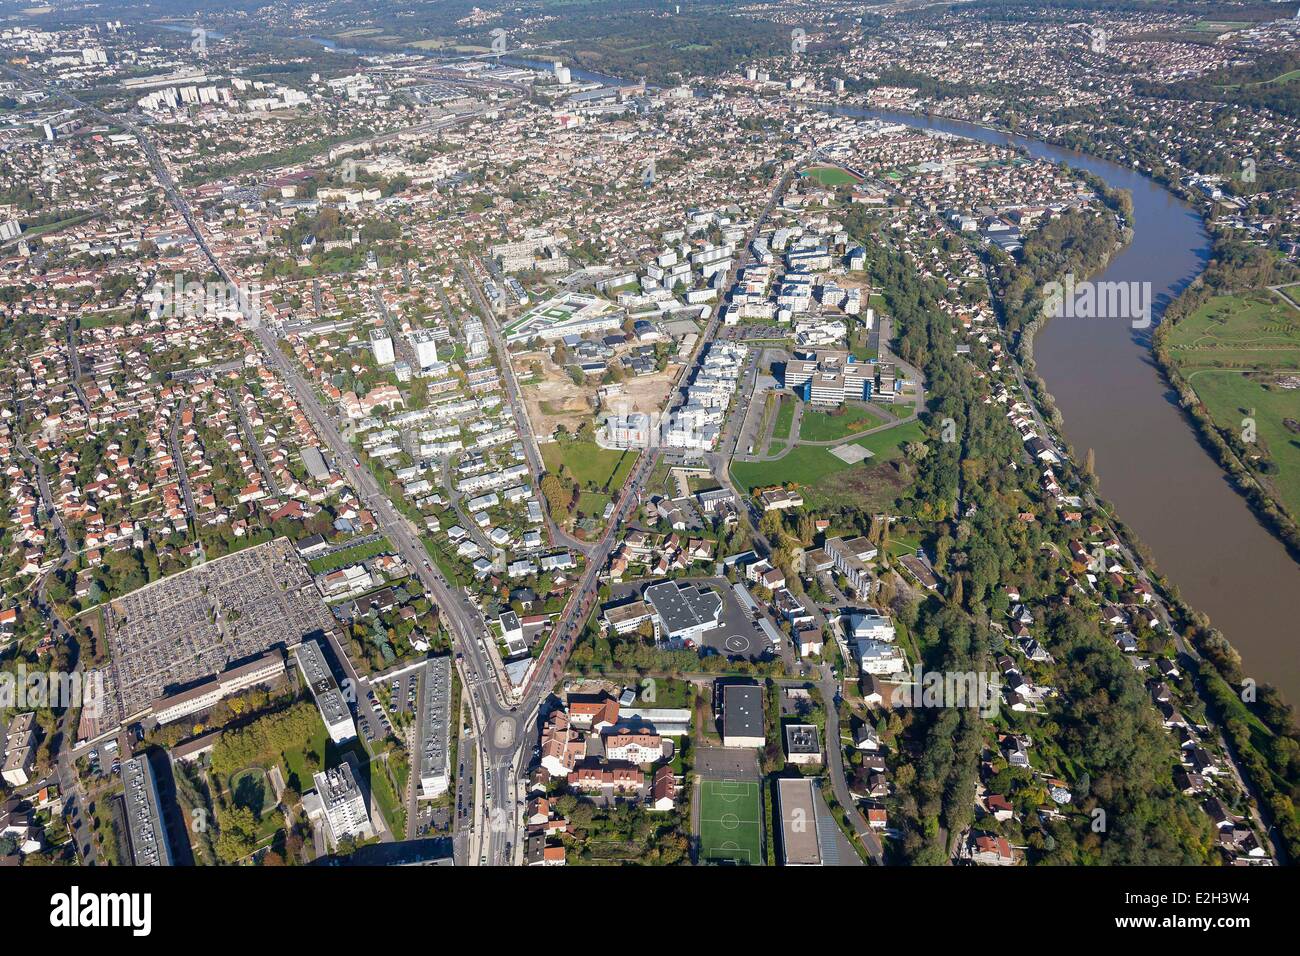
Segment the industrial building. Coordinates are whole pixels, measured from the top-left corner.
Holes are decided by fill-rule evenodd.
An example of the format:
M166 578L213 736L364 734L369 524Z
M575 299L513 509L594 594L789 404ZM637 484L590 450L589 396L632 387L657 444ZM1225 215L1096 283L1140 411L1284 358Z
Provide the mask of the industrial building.
M778 778L778 810L780 821L782 864L788 866L825 866L818 824L819 816L817 809L814 779L804 777Z
M679 584L674 581L665 581L647 587L643 594L644 599L653 610L658 633L661 639L699 641L705 632L718 627L722 604L721 597L716 593L691 584Z

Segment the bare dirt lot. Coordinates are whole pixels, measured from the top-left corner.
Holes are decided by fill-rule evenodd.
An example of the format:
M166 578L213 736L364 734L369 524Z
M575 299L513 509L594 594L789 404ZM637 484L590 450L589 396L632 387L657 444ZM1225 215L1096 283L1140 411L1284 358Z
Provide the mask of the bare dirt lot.
M572 433L583 422L592 418L597 385L595 381L581 387L574 384L566 372L553 362L549 353L538 351L517 354L513 359L515 371L520 383L520 391L528 408L528 413L534 432L539 436L550 436L561 423ZM533 376L533 366L541 367L541 377Z
M572 433L585 421L591 420L597 409L597 393L600 383L598 377L589 377L583 386L575 385L567 372L555 364L547 351L518 353L512 358L535 434L549 437L561 423ZM610 407L623 413L662 411L680 368L678 364L669 364L664 371L649 375L625 378L621 393L610 400ZM541 367L541 376L533 376L533 366Z

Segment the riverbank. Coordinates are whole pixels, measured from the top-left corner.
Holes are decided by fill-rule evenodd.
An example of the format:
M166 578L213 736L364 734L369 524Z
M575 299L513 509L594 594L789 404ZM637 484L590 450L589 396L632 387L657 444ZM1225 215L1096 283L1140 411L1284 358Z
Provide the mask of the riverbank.
M1166 311L1164 320L1154 336L1153 350L1157 366L1170 386L1177 394L1188 424L1197 434L1203 446L1218 462L1260 522L1282 542L1295 560L1300 561L1300 525L1275 492L1265 485L1258 472L1245 458L1251 450L1261 451L1255 439L1248 443L1215 421L1210 408L1180 367L1169 341L1181 322L1191 316L1214 296L1249 295L1284 278L1275 274L1272 262L1261 262L1268 254L1260 250L1254 258L1256 266L1269 270L1269 275L1246 282L1240 268L1227 264L1228 256L1218 255L1208 271L1196 280ZM1222 371L1245 374L1249 370L1224 367ZM1216 239L1216 252L1222 251L1223 240Z
M1250 674L1263 675L1293 700L1300 696L1300 660L1290 635L1276 623L1300 617L1300 566L1276 536L1264 527L1186 420L1177 395L1157 366L1151 342L1165 311L1202 273L1211 259L1211 242L1199 212L1148 177L1132 169L999 130L893 110L833 109L840 113L886 120L1002 145L1008 143L1026 149L1030 155L1090 172L1133 195L1133 240L1109 258L1094 281L1143 284L1150 292L1152 328L1136 329L1129 322L1063 318L1042 325L1034 334L1031 365L1037 399L1049 396L1056 411L1050 423L1069 447L1093 451L1098 485L1111 508L1126 519L1153 567L1178 588L1183 599L1214 621L1240 653Z

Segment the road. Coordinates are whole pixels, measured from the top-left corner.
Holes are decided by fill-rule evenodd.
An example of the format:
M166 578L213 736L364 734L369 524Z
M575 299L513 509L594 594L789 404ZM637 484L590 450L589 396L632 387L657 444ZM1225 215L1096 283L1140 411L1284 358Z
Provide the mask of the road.
M76 708L67 707L60 716L59 725L60 738L55 774L22 789L22 794L31 795L56 779L64 802L63 813L76 848L85 865L98 865L97 850L88 821L86 802L81 790L75 766L75 754L69 744L76 740L76 728L72 722ZM48 583L51 574L71 563L75 555L68 532L54 501L42 463L27 447L21 435L15 429L15 448L34 470L45 516L54 528L61 547L61 554L55 565L41 576L33 588L33 604L50 625L53 636L64 641L74 654L79 656L80 644L47 597ZM74 670L80 669L80 660L75 658L70 662ZM17 419L21 422L22 408L17 405Z
M541 504L553 545L566 547L583 554L589 554L592 546L570 535L554 520L549 501L541 492L540 479L546 470L525 404L522 399L510 354L500 333L495 313L465 260L457 259L457 271L484 319L484 327L495 351L502 374L507 400L523 443L535 495Z
M874 864L882 865L884 861L883 850L879 837L870 827L858 807L849 789L843 763L843 745L840 735L839 705L840 701L839 685L830 666L823 663L818 668L818 683L826 713L825 734L824 744L827 757L827 768L834 794Z
M182 401L176 408L171 418L168 439L182 497L190 521L197 527L198 517L189 481L179 432L182 417L188 403Z
M464 670L475 679L470 689L471 709L484 781L483 818L487 825L480 831L480 862L503 866L522 858L522 788L519 774L533 735L519 715L532 722L542 698L559 676L595 600L598 576L612 550L615 530L639 502L641 489L662 454L657 448L641 456L631 472L602 539L586 550L588 561L582 580L570 599L563 621L542 655L518 703L512 706L505 700L485 648L485 625L477 608L432 564L414 525L397 510L368 470L353 464L353 451L311 387L281 350L273 333L260 322L252 322L253 334L266 359L285 382L398 553L406 560L437 605L454 639ZM235 280L213 252L193 212L147 133L130 119L100 111L58 87L13 67L0 66L1 71L62 98L108 124L122 127L135 136L169 202L184 221L202 253L225 283ZM521 418L518 388L489 306L479 301L505 373L507 388L522 435L532 439L526 415ZM750 244L805 160L799 160L781 177L746 240L743 252L723 283L729 288L736 269L748 261ZM695 366L717 331L719 319L713 315L692 359ZM473 295L482 298L464 261L458 263ZM542 472L534 441L525 440L525 448L532 446L535 483ZM686 400L680 389L671 402L670 411ZM459 123L482 114L486 109L454 119ZM339 660L350 669L345 653Z
M81 384L82 373L77 336L76 319L71 317L67 320L66 333L70 381L84 412L89 415L91 411L90 404Z
M268 465L247 413L247 408L240 395L231 390L227 392L227 396L236 409L245 441L259 471L270 493L277 498L281 495L281 490Z

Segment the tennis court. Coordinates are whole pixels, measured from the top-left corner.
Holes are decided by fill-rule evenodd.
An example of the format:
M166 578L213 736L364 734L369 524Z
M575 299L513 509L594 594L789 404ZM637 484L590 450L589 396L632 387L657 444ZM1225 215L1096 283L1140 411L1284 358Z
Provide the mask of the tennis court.
M762 844L763 822L761 797L758 783L749 781L705 779L701 781L700 804L700 860L710 862L730 862L753 865L762 865Z

